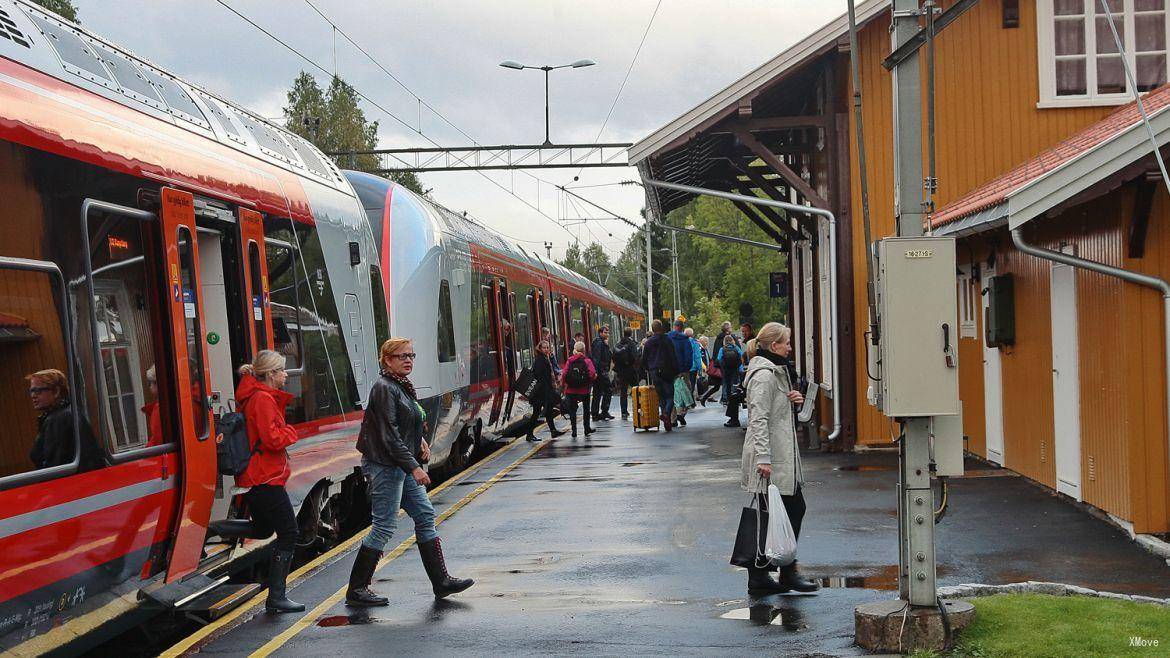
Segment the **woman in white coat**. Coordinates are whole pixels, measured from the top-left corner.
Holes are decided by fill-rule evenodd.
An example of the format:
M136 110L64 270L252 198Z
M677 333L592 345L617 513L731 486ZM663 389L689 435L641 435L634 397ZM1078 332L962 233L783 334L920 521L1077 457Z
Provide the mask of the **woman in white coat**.
M763 326L748 346L749 363L744 377L745 381L748 421L741 461L742 478L741 485L745 491L758 493L761 509L766 509L767 497L765 492L769 483L777 485L797 539L806 507L801 488L803 480L800 455L796 438L793 405L803 403L803 395L794 389L789 379L786 359L791 351L789 328L779 323L771 322ZM748 568L748 590L754 594L792 591L811 592L819 589L817 582L801 577L795 562L781 568L779 582L772 580L766 569Z

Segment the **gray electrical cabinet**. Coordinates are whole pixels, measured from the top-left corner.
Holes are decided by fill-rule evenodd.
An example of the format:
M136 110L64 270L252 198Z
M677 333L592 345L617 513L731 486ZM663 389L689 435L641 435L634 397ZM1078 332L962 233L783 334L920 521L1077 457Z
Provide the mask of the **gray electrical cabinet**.
M958 389L958 340L955 242L953 238L933 237L893 237L878 241L878 300L881 325L880 346L881 409L886 416L897 418L954 415L960 413Z

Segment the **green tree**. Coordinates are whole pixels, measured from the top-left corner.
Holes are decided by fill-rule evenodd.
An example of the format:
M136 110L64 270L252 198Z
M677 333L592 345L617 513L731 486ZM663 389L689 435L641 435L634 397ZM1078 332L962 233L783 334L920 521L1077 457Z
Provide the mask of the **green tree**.
M71 0L32 0L37 4L59 15L68 20L79 24L76 7Z
M368 121L360 105L356 89L337 76L332 77L327 90L323 90L312 74L301 71L287 94L287 103L283 110L286 128L310 141L324 152L338 153L376 149L378 144L378 121ZM345 168L374 173L379 165L377 156L366 154L351 156L336 156L338 165ZM417 175L412 172L394 172L387 177L421 195L428 194Z

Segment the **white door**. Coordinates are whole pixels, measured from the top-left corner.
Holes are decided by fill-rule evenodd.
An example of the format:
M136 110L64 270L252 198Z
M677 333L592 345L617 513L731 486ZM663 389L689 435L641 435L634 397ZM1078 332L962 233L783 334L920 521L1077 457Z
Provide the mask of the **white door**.
M1004 465L1004 438L1002 392L1001 355L999 349L986 345L986 322L990 296L982 294L982 309L984 321L984 331L981 339L983 347L986 453L986 459L1000 465ZM987 266L983 272L983 282L987 281L996 274L993 266Z
M345 294L344 304L348 334L347 342L349 346L350 357L357 390L362 391L366 390L365 334L358 297L354 294Z
M1078 343L1075 267L1053 263L1051 273L1052 373L1054 406L1053 410L1057 490L1080 501L1081 452ZM1067 253L1072 249L1061 249Z

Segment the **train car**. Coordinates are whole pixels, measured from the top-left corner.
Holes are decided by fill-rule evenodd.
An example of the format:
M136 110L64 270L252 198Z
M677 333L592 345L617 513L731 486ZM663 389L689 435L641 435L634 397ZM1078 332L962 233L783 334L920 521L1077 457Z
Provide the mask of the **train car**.
M262 555L260 541L243 546L206 536L209 522L236 513L231 479L217 475L214 421L234 407L235 371L261 348L277 349L286 357L294 401L287 412L301 439L290 451L293 475L288 487L302 519L302 543L326 542L344 526L362 523L364 495L353 438L372 379L378 372L375 347L389 325L377 246L353 189L334 164L306 141L36 6L21 1L0 0L0 288L0 515L0 650L33 655L99 637L155 611L179 608L220 586L233 570ZM32 454L40 423L25 376L47 368L65 373L70 424L53 438L63 448L51 454Z
M524 249L472 220L385 179L360 172L345 171L366 212L375 240L386 266L393 332L414 338L419 360L412 375L429 411L450 429L432 436L434 460L452 459L455 467L486 437L515 435L527 420L532 407L514 391L514 383L524 368L531 367L542 328L550 329L560 362L566 361L573 335L581 333L588 346L600 324L611 325L615 334L641 315L637 307L578 274Z
M0 0L0 302L0 492L0 651L33 656L56 650L75 652L161 612L210 613L206 605L232 605L258 586L226 582L264 557L266 541L232 542L208 534L209 523L241 514L231 478L217 474L214 422L235 407L236 370L262 348L285 355L293 400L286 413L301 439L289 449L293 475L287 485L300 521L302 548L323 548L368 522L368 506L354 442L369 389L379 372L377 349L391 333L413 337L421 360L412 376L429 414L434 466L460 468L477 445L519 424L530 409L512 391L517 373L529 364L541 326L569 327L574 320L552 318L555 294L565 310L583 307L582 331L607 318L636 318L638 309L476 224L382 179L343 172L311 143L25 0ZM34 449L44 411L34 407L26 375L48 369L62 372L69 395L58 401L74 428L55 438L65 448L48 457Z

